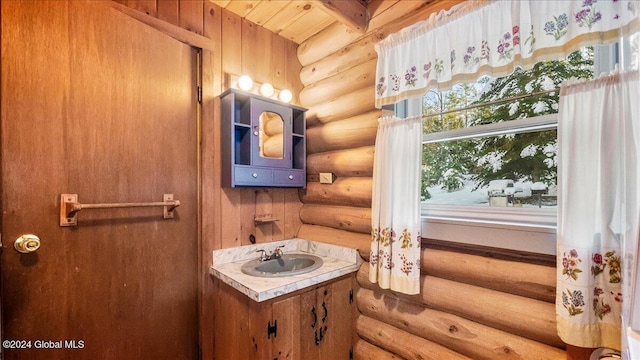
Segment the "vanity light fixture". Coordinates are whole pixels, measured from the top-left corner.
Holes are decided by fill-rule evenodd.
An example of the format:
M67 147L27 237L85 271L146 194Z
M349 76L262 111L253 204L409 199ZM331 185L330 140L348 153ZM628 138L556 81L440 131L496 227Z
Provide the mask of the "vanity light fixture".
M267 82L263 83L259 82L254 82L249 75L238 76L233 74L225 73L225 83L227 87L241 90L275 100L278 100L284 103L290 103L293 99L293 95L290 90L286 89L275 88L272 84Z
M260 94L266 97L270 97L273 95L274 91L274 89L272 85L268 83L263 83L260 88Z
M243 90L248 91L252 89L253 87L253 80L247 75L242 75L238 80L238 86Z
M292 100L292 95L291 91L287 89L283 89L279 94L279 96L278 96L281 101L288 103Z

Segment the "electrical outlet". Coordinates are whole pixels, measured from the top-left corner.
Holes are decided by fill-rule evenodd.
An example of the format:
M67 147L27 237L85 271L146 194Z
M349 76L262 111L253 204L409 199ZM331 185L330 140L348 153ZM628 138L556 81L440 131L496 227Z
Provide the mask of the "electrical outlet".
M325 184L332 184L334 180L334 175L331 173L320 173L319 175L319 179L320 183Z

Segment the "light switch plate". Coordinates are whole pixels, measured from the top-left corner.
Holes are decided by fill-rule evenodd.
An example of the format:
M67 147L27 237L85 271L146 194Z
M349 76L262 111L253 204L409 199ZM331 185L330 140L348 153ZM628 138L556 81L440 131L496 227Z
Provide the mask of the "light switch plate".
M334 175L331 173L319 173L319 180L321 184L332 184L334 180Z

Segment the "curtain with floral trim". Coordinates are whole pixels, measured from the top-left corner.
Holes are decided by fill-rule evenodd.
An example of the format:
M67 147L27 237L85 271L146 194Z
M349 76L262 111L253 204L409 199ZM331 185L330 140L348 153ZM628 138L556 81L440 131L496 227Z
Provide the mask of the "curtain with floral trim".
M485 74L497 77L507 75L518 65L526 69L540 61L561 58L583 46L616 42L621 30L631 33L640 26L637 14L640 10L640 3L636 0L566 0L542 1L538 0L500 1L486 1L467 1L447 12L443 11L388 37L374 46L378 54L375 101L377 108L410 98L424 95L431 88L446 89L457 83L477 81L478 77Z
M369 280L374 283L378 283L381 288L409 294L420 294L420 248L421 242L420 225L420 196L422 121L421 116L405 119L388 116L380 119L376 138L373 177L372 208L372 243L371 243Z
M556 310L559 335L566 343L586 348L601 347L621 349L621 317L624 313L622 304L630 299L629 286L623 289L623 285L633 271L632 262L623 256L625 248L637 249L640 217L640 108L637 103L640 98L639 71L633 70L582 83L563 85L560 92L558 131L559 154L558 177L558 246L557 254L558 268Z

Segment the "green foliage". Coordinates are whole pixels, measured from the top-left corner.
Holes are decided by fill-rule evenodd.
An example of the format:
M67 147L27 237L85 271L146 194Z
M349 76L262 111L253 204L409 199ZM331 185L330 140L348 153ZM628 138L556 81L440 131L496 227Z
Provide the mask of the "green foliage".
M423 145L423 155L422 194L423 200L429 199L430 195L427 190L428 186L442 185L444 189L450 192L459 190L463 187L462 176L471 170L468 166L471 162L470 157L472 144L468 141L455 141L426 144ZM432 91L424 98L424 107L425 115L437 114L467 106L477 96L474 85L465 84L457 86L451 91L447 93ZM424 126L424 132L429 133L459 129L468 126L475 116L475 112L451 112L446 114L425 117Z
M544 149L554 148L557 143L557 131L543 131L545 132L519 134L514 136L503 136L481 139L477 151L477 156L480 160L498 151L503 153L501 169L484 165L477 166L473 178L479 187L487 185L493 179L511 179L515 181L542 181L550 185L557 182L557 164L555 160L555 152L545 152ZM572 78L587 79L593 76L593 49L588 48L584 51L577 51L569 55L567 59L539 62L530 70L516 69L511 75L496 79L481 95L475 103L493 102L500 99L541 92L559 87L562 82ZM538 95L490 106L485 116L478 117L473 125L493 123L516 119L538 116L557 112L559 97L558 92L546 92ZM534 146L537 150L533 156L520 156L526 146Z
M593 72L593 48L588 48L571 54L566 59L539 62L532 69L524 70L517 68L510 75L495 79L484 77L474 84L457 85L452 90L445 92L430 91L424 98L423 112L426 117L423 130L427 133L452 130L472 126L538 116L557 112L559 96L558 91L546 92L560 86L563 81L573 78L582 79L592 78ZM476 189L487 185L493 179L511 179L515 181L542 181L549 185L557 183L557 167L555 151L557 144L556 130L544 131L466 140L433 143L423 145L423 201L431 197L426 188L438 185L450 192L460 190L463 186L463 174L469 174L476 183ZM447 111L489 102L493 105L452 112ZM524 96L508 102L496 102L497 100ZM534 96L523 95L541 93Z

